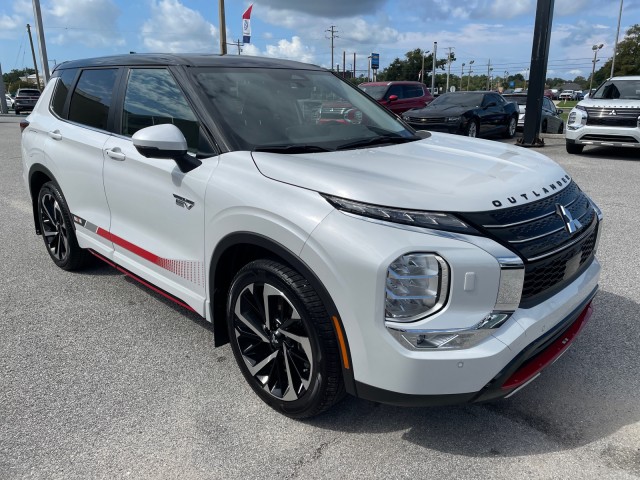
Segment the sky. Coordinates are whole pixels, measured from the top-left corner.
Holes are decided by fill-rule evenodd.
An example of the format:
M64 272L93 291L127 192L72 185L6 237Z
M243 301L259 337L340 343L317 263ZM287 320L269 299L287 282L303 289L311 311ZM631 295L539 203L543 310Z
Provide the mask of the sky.
M474 61L473 73L486 73L490 60L494 76L521 73L526 76L531 56L536 0L261 0L253 2L251 20L251 43L242 46L242 54L284 58L320 65L329 68L332 64L330 30L333 25L335 31L333 64L342 63L342 54L346 51L346 68L351 70L355 52L357 74L366 73L368 57L372 52L380 53L380 67L384 68L395 59L416 48L432 52L434 43L438 43L437 58L446 58L447 47L451 47L456 58L450 70L459 75L462 64ZM218 2L214 0L41 0L45 38L50 67L66 60L134 52L207 52L220 53ZM593 57L592 46L602 44L596 69L613 54L620 0L555 0L550 53L547 77L574 78L579 75L589 78ZM0 0L0 62L3 72L33 66L26 26L31 23L37 50L32 0ZM252 2L245 0L225 0L227 42L242 40L241 14ZM620 38L629 27L640 22L640 0L624 0ZM237 54L237 45L228 45L228 54Z

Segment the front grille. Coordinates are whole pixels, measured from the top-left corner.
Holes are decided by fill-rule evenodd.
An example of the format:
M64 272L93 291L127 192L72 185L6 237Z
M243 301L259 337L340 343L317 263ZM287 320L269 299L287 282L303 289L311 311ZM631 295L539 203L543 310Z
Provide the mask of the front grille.
M598 225L597 215L591 202L575 183L572 182L561 191L543 199L527 204L494 211L467 213L459 215L484 233L516 253L525 262L525 275L522 301L534 301L536 297L575 278L585 264L593 257ZM581 226L572 236L566 231L564 220L556 211L558 205L563 205L572 218L580 222Z
M634 128L637 127L640 115L640 108L613 108L591 107L587 107L586 110L588 114L587 125Z
M445 123L445 118L443 117L433 117L429 118L419 117L405 117L406 121L417 124L434 124Z

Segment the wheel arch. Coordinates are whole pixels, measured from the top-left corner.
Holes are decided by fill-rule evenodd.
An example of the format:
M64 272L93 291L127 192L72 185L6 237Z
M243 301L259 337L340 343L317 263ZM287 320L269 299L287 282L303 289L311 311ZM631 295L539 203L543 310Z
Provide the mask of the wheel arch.
M34 223L36 234L40 235L41 233L37 209L38 193L44 184L50 181L53 181L57 183L53 173L44 166L40 164L35 164L30 167L28 177L29 191L31 198Z
M214 333L214 346L219 347L229 342L226 320L226 314L229 288L234 277L238 270L251 261L261 258L265 258L279 261L296 270L308 280L324 304L330 317L336 319L338 324L335 328L337 338L342 338L341 348L347 361L342 361L342 372L346 390L352 394L356 395L351 357L344 327L336 306L329 293L315 273L294 253L282 245L267 237L251 232L237 232L225 236L217 245L212 255L209 270L209 286L210 310Z

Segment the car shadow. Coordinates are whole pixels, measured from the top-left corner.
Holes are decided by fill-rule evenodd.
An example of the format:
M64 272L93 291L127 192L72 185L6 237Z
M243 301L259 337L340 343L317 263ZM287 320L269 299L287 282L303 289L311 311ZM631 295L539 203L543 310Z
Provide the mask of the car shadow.
M637 355L640 336L640 304L602 290L594 301L594 314L579 338L559 361L545 370L541 377L511 398L485 404L430 408L403 408L377 404L349 397L324 415L307 421L317 427L353 433L382 433L406 430L402 438L430 450L470 457L504 456L511 457L571 449L605 438L626 426L640 421L640 403L636 397L640 387L640 366ZM620 455L610 451L613 462ZM640 470L640 461L632 460L639 464L633 467Z
M601 146L597 146L591 147L587 146L581 154L577 154L576 156L592 157L597 157L602 159L640 161L640 149L636 148L630 148L618 147L620 148Z

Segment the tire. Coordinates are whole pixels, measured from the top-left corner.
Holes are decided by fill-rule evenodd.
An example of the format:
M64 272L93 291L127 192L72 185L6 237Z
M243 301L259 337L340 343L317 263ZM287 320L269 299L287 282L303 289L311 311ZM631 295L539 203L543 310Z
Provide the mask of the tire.
M567 153L572 154L581 154L584 148L584 145L580 145L572 143L567 142L566 145L566 149Z
M465 135L469 137L476 138L477 138L478 134L479 126L478 120L473 119L468 122L468 123L465 129Z
M271 407L289 417L298 419L312 417L328 409L345 395L338 344L328 312L317 294L306 279L293 269L274 261L262 259L251 262L242 268L233 279L228 295L227 324L231 346L236 360L246 380L258 396Z
M546 120L542 123L542 127L541 129L542 133L548 133L548 124Z
M16 109L15 110L15 114L18 115L20 114L20 110Z
M558 131L557 133L559 134L563 134L564 132L564 122L561 122L559 126Z
M79 269L90 263L91 257L89 252L79 247L68 207L63 195L55 182L48 182L43 185L38 194L37 212L43 239L48 252L55 264L62 269L70 271Z
M512 138L515 136L517 125L517 117L514 116L510 116L508 125L503 135L504 138Z

